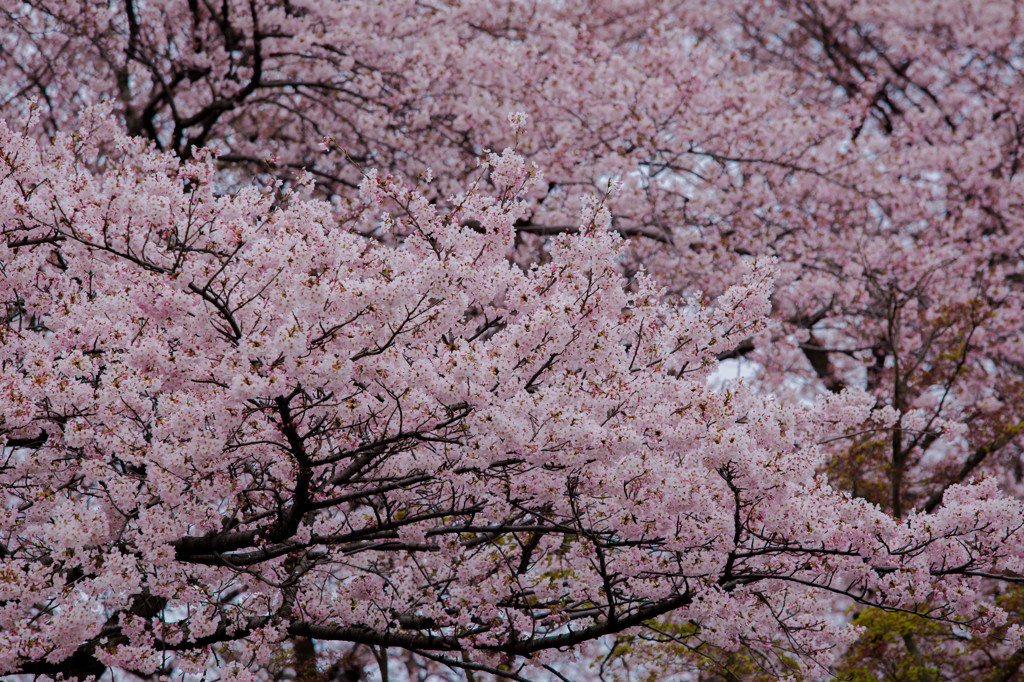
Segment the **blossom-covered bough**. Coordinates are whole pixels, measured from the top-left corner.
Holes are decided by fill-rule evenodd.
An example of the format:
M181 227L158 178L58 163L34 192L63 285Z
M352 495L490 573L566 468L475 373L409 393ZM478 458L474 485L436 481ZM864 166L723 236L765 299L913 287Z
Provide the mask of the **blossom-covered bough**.
M129 0L122 4L1 1L0 323L0 674L258 677L363 674L366 651L417 679L484 672L517 680L605 675L664 678L696 666L708 674L874 674L894 659L910 662L893 679L1011 679L1024 657L1019 631L1024 550L1019 465L1024 383L1018 112L1019 17L998 4L930 3L965 15L954 22L916 4L905 10L820 3L661 3L325 2ZM754 362L756 376L712 390L721 360Z
M212 160L205 152L186 164L107 131L101 107L78 130L42 147L10 127L3 130L4 466L2 662L6 673L99 675L108 665L142 674L204 671L211 653L230 651L242 667L262 666L283 636L401 648L458 666L516 675L523 665L555 665L575 646L645 625L671 639L729 647L739 641L769 657L783 638L813 664L846 636L831 616L831 595L983 627L1000 616L974 597L980 578L1018 580L1024 532L1020 502L999 497L990 484L952 488L942 508L901 521L815 476L827 452L817 444L863 422L871 404L846 395L810 406L784 405L742 387L715 393L706 386L717 356L764 328L772 268L761 261L713 304L671 305L644 273L626 282L616 263L624 247L600 198L586 206L579 232L553 241L546 262L523 270L507 260L524 195L539 175L511 150L486 160L496 197L472 185L444 212L395 178L368 174L361 189L370 216L383 201L402 208L403 216L385 219L397 247L345 227L300 184L280 198L254 187L219 197Z

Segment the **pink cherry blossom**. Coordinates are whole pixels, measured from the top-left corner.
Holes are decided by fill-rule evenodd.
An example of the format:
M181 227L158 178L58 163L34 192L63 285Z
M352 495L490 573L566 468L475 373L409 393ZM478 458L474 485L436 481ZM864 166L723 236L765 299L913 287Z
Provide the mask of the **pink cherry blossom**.
M753 670L810 680L899 661L938 679L979 679L1020 668L1023 611L1015 594L1024 572L1021 439L1024 409L1022 263L1021 14L1013 2L649 2L190 2L159 0L119 4L0 0L0 301L0 490L0 675L97 676L102 674L264 680L314 670L406 666L410 680L483 673L511 679L591 678L680 679L694 671ZM903 618L899 639L874 636L888 618Z

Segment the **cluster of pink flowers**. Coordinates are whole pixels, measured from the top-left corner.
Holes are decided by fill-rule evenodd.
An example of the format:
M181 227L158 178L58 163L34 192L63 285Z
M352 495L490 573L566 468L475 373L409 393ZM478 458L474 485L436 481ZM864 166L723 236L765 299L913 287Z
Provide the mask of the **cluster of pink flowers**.
M987 662L1024 660L1020 610L1008 596L1024 572L1021 438L1024 410L1023 136L1018 123L1021 16L1005 2L833 5L764 2L594 3L224 2L221 8L168 0L99 7L0 0L1 81L0 178L0 674L93 677L112 669L143 675L261 680L300 666L301 641L316 640L320 665L365 665L363 646L385 667L389 652L428 675L451 668L528 680L568 674L670 675L713 664L814 678L865 654L873 614L900 614L943 629L919 649L913 632L878 649L941 659L944 674L974 675ZM923 18L958 11L964 21Z

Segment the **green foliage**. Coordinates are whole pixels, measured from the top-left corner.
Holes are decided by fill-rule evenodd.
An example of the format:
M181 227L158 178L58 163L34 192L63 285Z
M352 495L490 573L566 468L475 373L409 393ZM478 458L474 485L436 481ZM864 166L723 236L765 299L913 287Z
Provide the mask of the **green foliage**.
M865 629L862 636L849 650L837 672L836 678L850 682L876 682L880 680L895 682L935 682L939 677L939 668L922 658L919 641L940 640L951 635L950 626L909 613L887 612L872 607L856 614L856 623Z
M951 625L908 613L886 612L876 608L867 608L853 615L854 622L863 629L861 636L848 650L834 672L834 679L843 682L944 682L981 681L1019 682L1022 678L1017 659L1024 661L1024 654L1000 645L1007 626L1021 622L1024 612L1024 588L1013 586L994 596L994 601L1010 615L1009 622L989 637L973 637Z

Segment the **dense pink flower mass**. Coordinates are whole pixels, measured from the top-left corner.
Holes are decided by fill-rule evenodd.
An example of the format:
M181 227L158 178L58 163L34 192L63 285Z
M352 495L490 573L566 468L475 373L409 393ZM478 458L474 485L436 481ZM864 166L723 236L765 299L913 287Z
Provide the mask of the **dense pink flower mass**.
M1020 438L1024 422L1024 111L1024 19L1014 1L824 2L495 1L129 0L114 3L0 0L0 675L311 681L394 674L401 679L798 679L1013 680L1024 660L1024 513Z

